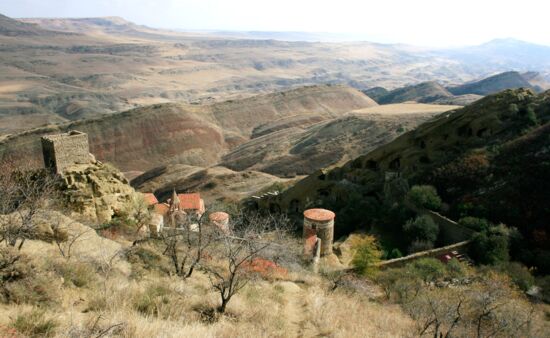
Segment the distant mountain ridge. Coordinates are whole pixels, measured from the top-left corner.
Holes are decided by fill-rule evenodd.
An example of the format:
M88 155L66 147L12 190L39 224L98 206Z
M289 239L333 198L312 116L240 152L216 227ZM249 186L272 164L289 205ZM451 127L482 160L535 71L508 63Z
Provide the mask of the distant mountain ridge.
M513 89L522 88L531 89L537 92L541 92L546 89L550 88L550 84L539 72L528 72L522 73L515 71L509 71L478 80L465 83L457 86L445 87L435 81L423 82L419 84L402 87L389 91L381 87L376 87L362 91L371 97L380 104L399 103L409 101L414 101L422 103L453 104L465 105L479 99L484 96L496 93L506 89Z
M1 16L0 31L0 134L16 133L41 126L99 117L137 107L160 103L192 103L219 102L286 90L309 85L340 84L364 90L375 87L394 89L410 85L419 87L383 102L400 102L404 100L464 105L479 98L473 94L450 97L441 87L457 86L491 74L512 70L539 72L544 81L550 81L550 53L546 47L508 41L494 42L477 50L472 47L442 51L405 45L362 42L329 43L300 41L299 34L289 33L287 41L270 39L277 37L253 32L241 37L223 36L206 32L179 32L142 26L118 17L80 18L32 18L16 20ZM518 58L522 51L531 49L539 56L532 58ZM386 93L365 92L377 99ZM537 80L536 86L545 87L542 80ZM438 83L426 86L421 83L434 81Z
M509 69L514 69L520 71L547 70L550 68L550 46L541 45L527 42L515 39L507 38L509 39L495 39L480 45L446 50L435 52L439 55L447 57L469 65L475 70L479 70L483 69L489 72L498 72L504 64Z
M1 14L0 15L0 35L9 36L37 36L60 35L70 35L70 33L51 30L45 29L38 25L24 22L10 18Z
M456 95L472 94L483 95L488 95L507 89L526 88L533 89L540 92L542 88L532 85L524 75L516 71L511 71L492 76L481 80L454 87L448 88L450 92Z

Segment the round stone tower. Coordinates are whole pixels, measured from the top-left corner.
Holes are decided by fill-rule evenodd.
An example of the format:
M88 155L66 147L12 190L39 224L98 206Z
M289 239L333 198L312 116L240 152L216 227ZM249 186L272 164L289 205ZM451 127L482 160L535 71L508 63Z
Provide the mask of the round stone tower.
M320 256L332 254L332 250L334 231L334 225L335 213L325 209L309 209L304 212L303 238L304 236L304 255L311 257L313 255L317 238L321 240Z
M209 218L210 224L211 224L217 227L222 231L225 233L229 233L229 214L219 211L221 212L214 212L210 214L209 213Z

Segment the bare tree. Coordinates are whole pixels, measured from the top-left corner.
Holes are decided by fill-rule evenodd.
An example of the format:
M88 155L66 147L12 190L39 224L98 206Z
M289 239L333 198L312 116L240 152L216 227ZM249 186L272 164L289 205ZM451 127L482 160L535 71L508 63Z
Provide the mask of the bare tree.
M206 249L215 241L220 237L221 232L215 227L209 227L206 222L205 214L199 217L192 215L185 215L175 227L165 228L163 232L158 236L163 242L165 246L163 254L170 258L176 274L184 279L191 277L195 269L206 254Z
M405 309L417 323L419 336L448 337L475 337L479 338L500 337L538 337L537 328L532 325L535 318L533 306L519 293L510 287L510 281L503 277L494 275L484 277L481 281L465 288L425 288L409 303L403 305Z
M232 233L221 233L216 242L214 250L209 250L212 254L212 259L200 263L200 267L208 276L212 287L220 294L221 304L217 309L219 313L224 313L228 304L232 297L245 287L253 279L258 275L246 267L251 267L255 260L261 257L269 259L268 248L275 246L282 239L289 228L289 223L287 218L283 216L261 216L257 214L249 214L243 213L234 217L232 223Z
M49 172L44 169L28 169L31 167L15 167L14 162L8 159L3 159L0 163L0 196L0 243L4 242L9 246L21 248L27 239L31 239L37 235L37 225L35 221L37 214L46 204L54 199L56 179Z

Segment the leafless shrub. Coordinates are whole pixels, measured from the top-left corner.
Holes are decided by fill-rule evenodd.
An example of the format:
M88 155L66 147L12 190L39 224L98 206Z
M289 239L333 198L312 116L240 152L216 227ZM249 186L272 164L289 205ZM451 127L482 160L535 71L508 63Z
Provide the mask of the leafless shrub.
M200 267L208 275L212 288L220 294L221 304L217 309L219 313L225 313L227 305L233 296L241 290L253 279L258 277L257 273L246 268L252 265L255 259L262 257L269 259L269 255L262 255L268 252L268 248L276 246L278 241L282 239L289 228L289 223L286 217L279 215L271 215L265 216L243 212L238 215L234 215L232 219L231 233L220 233L216 240L215 250L211 251L213 256L210 260L201 262Z
M95 230L85 227L75 232L69 231L70 224L63 224L63 218L58 218L50 225L53 232L53 241L57 247L60 254L64 258L68 261L72 258L72 249L76 244L84 239L85 235ZM70 221L74 224L77 223L74 221Z
M420 291L416 298L409 303L404 305L405 310L417 321L419 336L448 337L523 337L537 337L536 327L532 326L535 319L533 307L514 290L510 286L510 281L500 276L492 275L477 284L467 288L426 288Z
M172 228L166 228L159 236L165 246L163 254L169 257L176 274L184 279L191 277L192 274L200 262L207 255L206 250L222 233L216 228L207 226L205 214L199 217L192 215L187 215L181 218L176 227Z
M56 178L44 169L27 169L30 167L18 167L14 165L15 162L8 159L3 159L0 163L0 196L0 243L4 242L9 246L21 248L27 239L33 238L37 236L37 227L36 218L38 211L54 200L56 189Z

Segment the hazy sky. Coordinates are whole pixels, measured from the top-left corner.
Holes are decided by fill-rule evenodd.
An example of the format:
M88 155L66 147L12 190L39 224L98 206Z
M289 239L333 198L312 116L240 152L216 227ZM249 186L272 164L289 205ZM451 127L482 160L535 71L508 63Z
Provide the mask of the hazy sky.
M0 0L0 13L13 17L73 17L120 16L137 23L155 27L189 29L327 32L360 34L366 39L378 42L395 42L431 46L443 46L477 44L496 38L511 37L550 46L550 0L497 1L479 0L336 0L332 1L318 0Z

